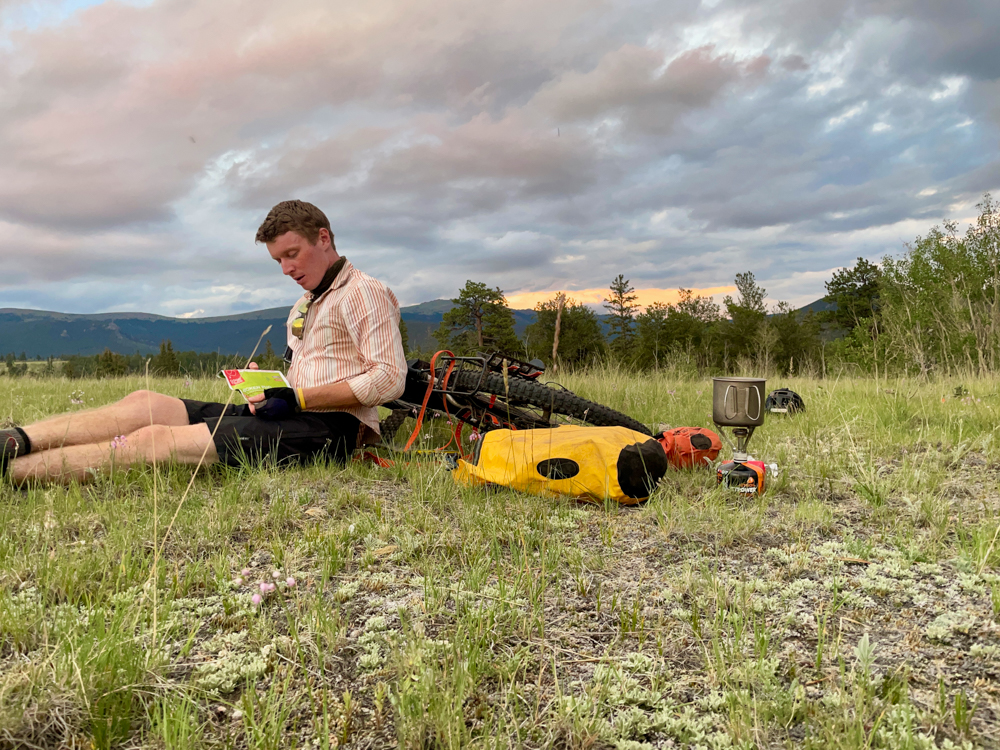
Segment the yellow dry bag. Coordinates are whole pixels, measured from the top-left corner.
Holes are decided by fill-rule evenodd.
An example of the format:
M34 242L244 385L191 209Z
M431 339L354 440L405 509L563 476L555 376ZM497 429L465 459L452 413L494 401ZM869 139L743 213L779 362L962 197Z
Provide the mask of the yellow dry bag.
M611 499L624 504L636 504L646 499L668 468L667 456L659 442L647 435L622 427L595 427L566 425L548 429L518 430L499 429L485 433L470 460L459 460L454 475L455 481L471 485L500 485L523 491L546 495L560 494L596 501Z

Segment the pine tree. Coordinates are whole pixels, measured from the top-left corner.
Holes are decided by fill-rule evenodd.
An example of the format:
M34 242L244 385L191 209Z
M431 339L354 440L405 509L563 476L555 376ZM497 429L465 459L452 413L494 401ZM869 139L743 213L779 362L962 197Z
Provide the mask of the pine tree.
M285 365L284 360L278 357L274 350L270 339L266 339L266 345L264 353L258 357L258 365L261 369L268 370L283 370Z
M399 322L399 327L402 343L402 347L405 355L409 352L408 328L405 321L401 318Z
M482 283L468 280L457 298L452 299L453 308L445 314L441 324L434 335L440 346L459 354L466 354L488 350L514 354L519 352L520 346L515 333L513 313L507 306L506 299L501 289L489 287Z
M121 355L106 348L96 359L96 376L100 378L107 377L119 377L125 375L128 370L128 365L126 359Z
M513 311L507 306L505 298L499 288L495 291L499 292L502 302L489 307L484 315L483 338L486 349L518 357L523 356L523 348L515 332Z
M724 302L730 321L726 335L729 356L757 355L757 338L766 322L767 312L764 301L768 293L757 283L751 271L736 274L735 281L738 295L735 300L730 296L725 297Z
M171 340L161 342L159 354L153 358L152 365L155 370L161 374L172 375L178 374L180 371L179 361L173 349Z
M637 296L629 280L624 279L623 275L619 274L612 282L610 286L610 295L605 301L604 308L608 310L612 353L621 361L625 362L630 361L634 348L633 316L640 307L635 302Z

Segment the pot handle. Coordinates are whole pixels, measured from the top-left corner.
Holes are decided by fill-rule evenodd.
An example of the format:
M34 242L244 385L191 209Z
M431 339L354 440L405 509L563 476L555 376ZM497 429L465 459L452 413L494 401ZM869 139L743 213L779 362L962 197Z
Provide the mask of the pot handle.
M735 390L735 386L731 384L728 384L724 396L724 412L727 419L733 419L739 414L738 403L738 391L737 389L733 400L734 411L731 415L728 408L729 400L728 401L730 390Z
M747 389L747 404L746 408L747 416L755 421L760 418L762 405L761 393L758 387L754 385ZM757 395L757 414L754 416L750 416L749 411L750 392L750 388L753 388Z

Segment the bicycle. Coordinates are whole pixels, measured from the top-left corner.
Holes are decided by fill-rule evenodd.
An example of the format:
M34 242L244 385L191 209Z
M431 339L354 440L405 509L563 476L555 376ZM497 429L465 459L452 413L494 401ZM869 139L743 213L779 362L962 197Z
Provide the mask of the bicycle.
M392 411L380 424L383 444L389 444L407 419L414 418L418 421L405 448L412 444L427 412L442 413L457 420L456 439L460 439L461 427L467 424L480 433L495 429L534 429L555 427L559 416L594 426L622 426L647 435L652 434L647 426L625 414L583 398L557 384L539 382L545 368L539 359L527 362L499 353L458 358L445 350L435 354L431 361L409 360L405 391L399 399L384 405Z

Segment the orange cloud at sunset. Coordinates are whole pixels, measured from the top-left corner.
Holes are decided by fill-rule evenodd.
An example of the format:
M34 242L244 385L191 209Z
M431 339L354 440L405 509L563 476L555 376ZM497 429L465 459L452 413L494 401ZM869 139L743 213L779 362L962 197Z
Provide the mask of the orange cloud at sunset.
M553 299L559 290L511 293L506 295L509 306L514 309L533 309L537 303ZM639 305L644 308L654 302L675 303L679 300L679 291L675 289L643 288L634 290ZM589 289L566 291L567 296L579 303L590 305L601 305L610 293L608 288ZM722 294L730 294L736 291L736 287L732 285L691 290L695 295L708 297Z

